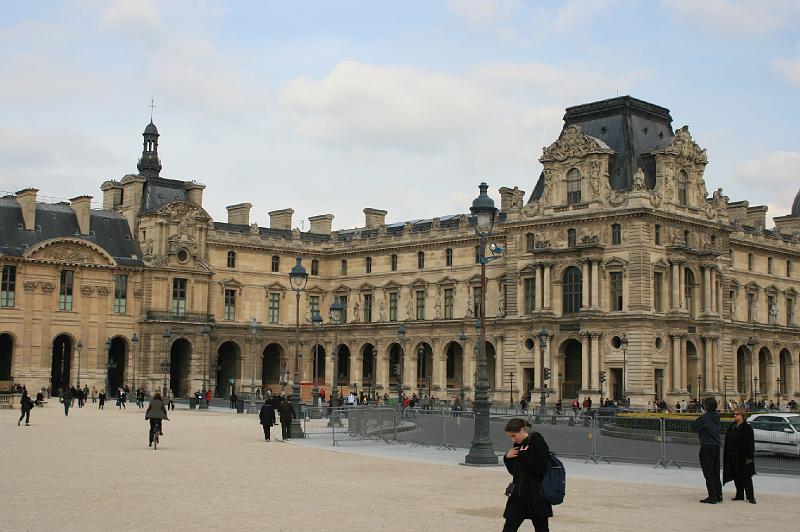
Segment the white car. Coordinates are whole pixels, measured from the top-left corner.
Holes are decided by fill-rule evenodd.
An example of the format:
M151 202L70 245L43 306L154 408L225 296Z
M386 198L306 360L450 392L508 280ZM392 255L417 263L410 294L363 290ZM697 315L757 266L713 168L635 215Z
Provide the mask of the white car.
M800 456L800 414L794 413L765 413L751 415L747 420L754 430L755 451L766 451L778 454L784 454Z

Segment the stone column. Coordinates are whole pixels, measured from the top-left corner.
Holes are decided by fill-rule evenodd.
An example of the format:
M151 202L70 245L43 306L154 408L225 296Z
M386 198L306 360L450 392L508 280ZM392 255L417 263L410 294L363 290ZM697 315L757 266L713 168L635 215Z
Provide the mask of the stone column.
M581 309L587 309L589 306L590 290L589 265L591 264L586 260L582 260L582 292Z
M703 282L704 286L703 309L703 313L708 314L711 310L711 268L708 266L703 266Z
M334 366L333 362L336 355L335 350L335 345L331 343L330 349L326 349L328 357L327 355L325 362L325 378L324 383L330 386L333 384L334 374Z
M379 345L377 348L379 352L378 356L376 358L376 386L381 386L385 391L389 386L389 356L383 347Z
M592 290L591 307L595 309L600 309L600 281L601 281L599 272L600 260L593 260L591 264L592 278Z
M687 343L682 336L681 341L681 363L682 361L681 370L681 391L685 392L687 391L688 375L688 364L687 347ZM698 367L700 366L698 363Z
M676 310L680 308L679 286L680 284L679 264L673 261L671 264L672 290L672 294L670 306L671 309Z
M548 310L552 308L551 295L551 272L552 264L544 264L543 297L543 304L542 308Z
M412 345L412 341L408 341L406 344L404 351L403 370L403 385L404 389L407 387L415 389L417 385L417 357L413 347L406 347Z
M544 286L543 273L544 265L537 265L535 273L536 274L535 289L535 310L539 311L543 308L544 294Z
M717 273L716 268L711 268L711 312L715 314L719 314L718 305L718 277Z
M468 355L467 353L469 349L469 344L464 347L464 352L462 368L462 373L464 386L474 390L475 380L476 356L477 354L475 348L478 342L472 342L472 352Z
M591 381L593 390L599 390L600 386L599 377L599 373L601 369L599 340L601 332L591 332Z
M363 361L363 355L360 353L351 353L350 374L349 373L350 384L357 383L361 386L363 384L361 376L363 375L361 370Z
M681 388L681 334L671 334L670 336L672 340L672 385L671 387L673 392L678 392Z
M590 378L590 364L589 341L589 337L588 333L582 332L581 335L582 357L582 371L581 390L589 390L591 385Z
M679 277L678 290L679 304L678 308L684 310L688 310L687 303L684 297L685 291L685 270L680 263L678 266L678 279Z
M446 352L443 351L444 346L438 346L439 352L440 353L436 354L437 347L434 343L434 362L432 379L433 377L433 386L439 388L440 392L440 398L444 398L444 393L447 387L446 355Z

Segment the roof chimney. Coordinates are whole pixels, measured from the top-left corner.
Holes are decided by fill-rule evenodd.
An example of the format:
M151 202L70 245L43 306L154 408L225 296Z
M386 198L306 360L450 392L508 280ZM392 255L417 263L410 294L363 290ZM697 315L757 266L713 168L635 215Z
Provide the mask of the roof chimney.
M187 201L196 205L202 207L203 196L203 192L206 187L202 184L194 182L186 182L185 188L187 195Z
M123 186L118 182L110 180L105 182L101 185L101 190L103 193L103 210L112 211L121 206L123 197Z
M270 220L270 229L278 229L291 230L292 216L294 213L294 209L288 208L269 212Z
M388 211L371 208L364 208L363 211L365 215L365 225L367 229L376 229L385 224L385 217Z
M29 188L16 192L17 201L21 208L25 227L28 230L35 230L36 198L39 189Z
M92 197L83 195L70 199L71 206L77 217L79 229L81 235L88 235L90 232L90 214Z
M240 203L242 204L231 205L226 207L228 214L228 224L248 225L250 224L249 219L249 214L252 207L252 203Z
M322 215L312 216L308 218L310 223L310 227L309 232L315 234L330 234L331 232L334 215L330 214L324 214Z

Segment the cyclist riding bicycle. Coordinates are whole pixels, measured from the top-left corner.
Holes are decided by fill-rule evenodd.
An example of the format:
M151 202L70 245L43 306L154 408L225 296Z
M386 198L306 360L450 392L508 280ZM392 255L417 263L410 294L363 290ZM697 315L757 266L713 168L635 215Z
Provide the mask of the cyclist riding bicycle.
M161 396L160 393L156 392L150 402L145 415L145 419L150 421L149 440L149 446L153 445L154 436L156 431L158 431L160 435L163 435L162 426L162 420L168 420L167 411Z

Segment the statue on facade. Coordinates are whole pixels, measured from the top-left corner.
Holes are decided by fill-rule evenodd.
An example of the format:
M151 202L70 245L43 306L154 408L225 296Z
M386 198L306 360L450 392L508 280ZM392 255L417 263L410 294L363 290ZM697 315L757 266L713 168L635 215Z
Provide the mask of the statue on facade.
M441 305L440 296L437 294L434 306L434 319L438 319L437 320L441 318Z
M357 301L354 305L353 312L353 322L357 322L359 321L360 307L359 303Z
M465 314L465 316L470 317L474 316L473 315L474 303L474 295L470 294L467 301L467 306Z
M773 303L773 304L770 305L769 310L769 324L774 325L776 325L778 321L778 312L777 305Z
M385 322L386 320L386 316L385 303L381 300L379 307L379 318L380 322Z
M632 187L634 191L641 191L645 190L645 175L643 170L640 166L636 172L633 177L633 187Z
M412 307L412 303L410 300L406 302L405 310L406 312L406 320L411 320L412 312L413 308Z

